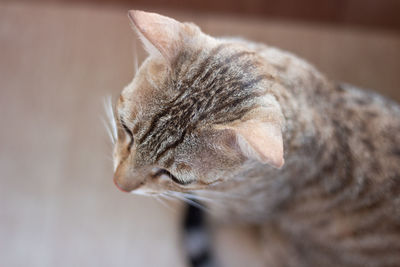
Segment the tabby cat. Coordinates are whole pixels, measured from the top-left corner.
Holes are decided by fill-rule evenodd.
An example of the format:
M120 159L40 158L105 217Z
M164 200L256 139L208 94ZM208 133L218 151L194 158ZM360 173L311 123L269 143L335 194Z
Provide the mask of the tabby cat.
M157 14L134 10L129 12L131 22L149 54L132 81L122 92L116 104L115 121L117 128L117 141L114 151L115 183L122 191L150 195L206 200L216 195L217 201L203 203L218 220L257 225L261 234L265 265L274 267L343 266L400 266L400 106L376 93L361 90L349 85L331 82L307 62L291 54L272 47L240 39L214 38L204 33L194 24L181 22Z

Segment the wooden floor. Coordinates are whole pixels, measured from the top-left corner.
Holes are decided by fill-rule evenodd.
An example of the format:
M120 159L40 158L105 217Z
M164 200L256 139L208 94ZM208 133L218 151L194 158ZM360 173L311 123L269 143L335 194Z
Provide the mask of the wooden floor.
M126 10L101 7L57 5L37 5L2 2L0 6L0 255L0 266L185 266L184 255L180 247L180 206L173 206L171 211L154 200L120 193L112 183L111 147L101 121L103 97L107 95L117 96L123 86L131 80L133 72L133 58L134 36L129 27ZM178 14L164 10L167 15L198 23L207 33L219 35L240 35L259 41L263 41L293 51L314 63L330 77L377 90L400 101L400 36L388 33L320 27L315 25L295 24L193 14ZM234 235L228 229L218 242L225 256L225 261L234 261L230 266L243 266L248 257L230 253L229 249L234 243ZM139 58L145 57L139 46Z

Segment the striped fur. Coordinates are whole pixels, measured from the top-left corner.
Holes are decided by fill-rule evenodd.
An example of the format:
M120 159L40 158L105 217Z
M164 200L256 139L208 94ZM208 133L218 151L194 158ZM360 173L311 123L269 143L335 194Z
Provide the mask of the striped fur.
M158 195L166 194L200 199L208 208L216 220L256 224L260 227L266 266L400 266L400 110L399 105L374 93L329 81L311 65L289 53L260 44L238 39L216 39L204 34L194 24L183 24L155 14L142 12L140 18L134 21L150 45L160 49L161 53L151 54L140 68L132 83L124 89L117 104L116 119L118 138L114 153L117 168L114 177L117 186L126 191L139 190ZM266 121L275 125L282 131L285 164L280 170L248 156L259 148L251 147L247 154L240 144L235 127L249 121ZM153 19L164 22L165 32L152 33L158 24L151 23ZM154 168L162 171L152 172Z

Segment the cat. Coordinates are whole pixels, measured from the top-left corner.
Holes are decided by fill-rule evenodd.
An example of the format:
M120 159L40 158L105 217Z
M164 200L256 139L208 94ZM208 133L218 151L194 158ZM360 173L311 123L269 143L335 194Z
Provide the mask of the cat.
M143 63L131 83L124 88L116 104L115 113L117 140L114 150L114 182L121 191L156 196L168 196L202 200L216 220L227 223L240 223L256 225L259 230L265 266L400 266L400 108L398 104L373 92L359 89L350 85L332 82L311 65L293 54L265 45L238 38L214 38L204 33L195 24L185 23L154 13L132 10L129 15L132 26L139 36L149 56Z

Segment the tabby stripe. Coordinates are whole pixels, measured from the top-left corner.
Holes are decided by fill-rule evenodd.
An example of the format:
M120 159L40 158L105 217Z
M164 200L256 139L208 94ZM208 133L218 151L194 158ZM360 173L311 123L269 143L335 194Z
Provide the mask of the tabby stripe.
M247 100L253 97L251 96L253 95L247 95L242 98L236 99L235 99L217 107L217 108L212 111L212 113L216 113L224 109L225 108L230 106L230 107L238 105L238 104Z
M139 143L141 143L145 141L148 137L159 120L165 115L170 113L168 109L169 108L164 108L163 110L158 113L153 117L150 125L147 130L138 140ZM169 102L169 105L171 105L175 102L183 95L187 92L183 90L179 92L179 93L173 100Z
M223 105L217 106L215 110L214 108L211 112L215 112L219 111L228 106L235 106L241 102L243 102L247 100L252 97L253 97L253 94L248 94L240 98L234 99L233 101L226 101ZM254 87L253 86L258 83L265 78L265 75L259 75L259 76L245 83L237 82L236 82L231 86L236 86L234 87L240 86L240 88L243 92L246 88L250 87ZM228 97L227 97L227 100L231 99Z
M207 81L207 80L212 73L214 77L211 82L218 77L219 72L220 68L227 65L233 61L238 59L243 56L251 54L254 54L254 52L242 51L244 52L239 52L231 55L226 59L222 62L217 63L214 67L212 64L208 63L210 58L206 58L207 64L203 65L198 73L195 77L191 79L194 85L203 84ZM228 65L224 71L225 72L229 69ZM204 68L208 66L208 65L212 65L206 69ZM203 74L202 78L199 77ZM215 70L219 70L216 73ZM217 54L213 55L214 56Z
M201 83L205 83L209 77L214 71L215 73L215 69L220 69L220 68L229 64L233 61L238 59L243 56L249 55L250 54L254 54L254 52L244 51L230 55L224 62L218 64L213 68L209 68L206 73L201 79L200 81ZM215 75L215 79L218 76L218 75ZM229 70L229 65L228 68ZM218 74L218 72L216 73Z
M224 118L220 120L216 120L212 123L217 124L227 124L234 121L241 119L245 114L249 112L253 109L256 109L254 108L248 107L250 108L245 108L242 110L237 114L230 114L230 117L228 118Z
M331 200L330 209L334 209L345 201L350 197L354 196L354 187L350 185L357 185L354 175L354 168L353 157L350 146L347 142L347 138L348 134L346 133L347 129L338 122L333 120L335 126L334 137L336 139L336 143L340 146L337 153L340 153L340 157L342 158L342 165L344 165L344 173L340 174L341 177L343 177L341 190L343 187L344 191L336 191L333 195L335 198Z
M174 76L178 78L178 81L182 81L183 80L179 78L182 77L186 77L189 70L191 70L193 65L195 65L196 61L200 59L199 55L203 52L203 49L199 49L193 54L191 62L188 63L187 60L186 61L184 57L180 57L178 58L183 59L178 62L181 64L175 64L178 66L180 65L180 69L177 69L178 68L176 67L172 69L176 69L176 76ZM183 67L186 66L186 67L184 70ZM186 63L184 63L180 62L182 61Z
M206 69L209 64L210 66L210 62L216 54L217 54L224 48L228 46L228 44L221 44L212 49L207 57L200 65L200 67L195 76L190 78L190 80L192 83L197 80L200 76L202 74L203 74Z
M181 143L182 143L186 135L187 131L187 129L185 129L178 140L177 140L171 144L166 146L156 157L156 161L160 161L158 160L169 150L175 148Z
M143 143L144 140L147 139L147 138L161 117L163 117L167 112L167 110L163 109L162 111L157 114L153 117L150 125L147 130L138 140L139 143Z

